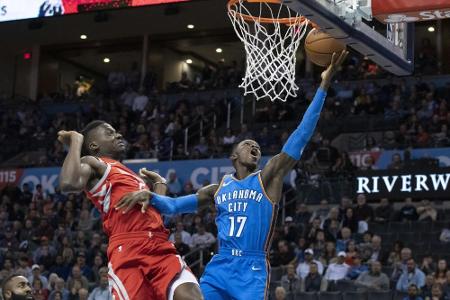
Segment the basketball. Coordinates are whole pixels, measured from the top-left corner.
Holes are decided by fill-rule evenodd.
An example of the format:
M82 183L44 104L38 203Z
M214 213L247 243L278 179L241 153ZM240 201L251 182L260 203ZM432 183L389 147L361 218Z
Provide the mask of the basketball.
M338 39L333 38L328 34L322 31L313 28L306 37L305 42L305 48L307 56L313 63L320 66L325 67L329 65L331 61L332 55L335 52L339 53L346 48L345 44Z

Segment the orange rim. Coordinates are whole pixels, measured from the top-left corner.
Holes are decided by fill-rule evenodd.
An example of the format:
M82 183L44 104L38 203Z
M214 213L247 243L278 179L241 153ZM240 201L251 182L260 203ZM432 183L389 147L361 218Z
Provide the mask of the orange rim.
M284 24L290 26L300 24L308 20L302 16L298 17L284 18L267 18L252 16L253 15L242 14L232 9L232 6L237 4L241 0L229 0L228 5L228 10L237 16L247 21L253 22L257 21L261 23L267 23L265 24L276 23ZM243 0L252 3L266 3L281 4L281 0Z

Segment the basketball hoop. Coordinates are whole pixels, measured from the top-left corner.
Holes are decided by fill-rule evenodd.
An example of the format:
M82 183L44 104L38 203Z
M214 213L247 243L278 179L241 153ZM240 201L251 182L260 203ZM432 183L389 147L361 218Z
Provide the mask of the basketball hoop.
M246 54L246 72L240 87L244 89L244 94L254 94L257 100L268 97L273 101L277 100L286 101L288 97L296 97L299 88L295 82L296 53L307 28L308 20L296 12L291 10L279 0L228 0L228 14L239 39L244 43Z

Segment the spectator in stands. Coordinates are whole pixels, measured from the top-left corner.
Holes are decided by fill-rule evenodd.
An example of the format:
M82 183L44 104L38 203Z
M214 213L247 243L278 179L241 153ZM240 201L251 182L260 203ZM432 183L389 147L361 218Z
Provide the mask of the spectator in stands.
M380 201L380 205L375 209L374 214L374 221L380 223L385 223L391 220L391 217L393 213L393 206L389 203L389 199L387 198L382 198Z
M346 253L342 251L338 253L338 255L337 262L329 265L325 274L324 277L325 290L327 290L330 286L330 284L334 284L338 282L337 281L345 279L347 275L350 268L350 266L345 263Z
M146 107L149 101L149 100L148 96L145 95L144 90L143 88L140 88L138 92L138 94L133 100L132 111L136 113L141 113Z
M411 258L407 260L407 268L405 272L403 272L398 281L396 286L396 290L400 292L407 292L410 285L411 284L415 284L420 290L425 284L425 274L418 268L417 267L415 261Z
M421 205L417 207L418 220L421 221L433 221L433 222L437 220L437 211L433 206L433 205L429 200L426 199L422 200Z
M323 275L324 268L321 262L317 260L314 259L314 253L312 249L308 248L309 249L306 249L304 253L305 257L305 261L298 264L296 271L297 274L299 278L303 279L307 276L310 271L310 264L314 262L317 266L318 271L319 275Z
M352 241L351 237L352 231L347 227L343 227L341 231L341 238L337 240L336 245L336 251L340 252L346 250L350 241Z
M328 217L330 210L330 209L328 205L328 200L324 199L323 198L320 202L320 206L314 211L311 218L312 218L312 220L319 218L321 223L322 224L324 220Z
M31 269L32 270L32 274L28 279L29 282L32 283L36 280L34 279L39 279L41 282L43 287L44 286L48 286L48 281L46 277L42 275L41 274L41 268L39 265L35 264L34 264Z
M285 240L280 240L277 245L278 247L277 249L271 257L271 265L275 267L278 266L285 266L290 264L294 262L295 260L295 254L293 249L289 243Z
M393 154L391 163L388 165L388 169L393 170L399 170L403 168L404 166L403 162L401 158L400 154L396 153L394 154Z
M321 230L321 220L318 216L317 218L313 218L311 223L309 225L306 230L306 234L305 236L308 242L312 242L314 241L316 236L316 232L319 230Z
M388 265L394 266L398 264L398 263L402 261L401 256L401 252L404 247L403 242L396 240L393 246L393 250L389 253L389 256L387 261Z
M408 260L412 258L412 252L410 248L403 248L400 253L400 260L396 262L391 279L396 282L402 274L407 272L407 264Z
M275 300L286 300L286 291L282 286L278 286L277 288L276 286L275 293Z
M370 246L365 249L364 254L364 259L370 262L373 261L380 261L381 263L385 263L388 257L388 253L382 249L382 240L380 236L376 235L374 235L371 240Z
M168 192L172 195L180 195L182 191L183 187L175 171L171 171L169 174L169 177L167 181Z
M111 300L113 299L111 294L109 290L108 282L108 278L107 275L103 275L100 279L100 285L97 287L93 289L88 298L88 300Z
M206 158L208 155L209 148L205 137L200 137L199 143L193 148L193 155L195 155L195 152L198 152L199 157L196 158Z
M308 210L308 208L306 204L302 203L298 204L297 203L296 210L294 221L295 223L302 226L302 227L304 231L311 219L311 214Z
M450 223L449 223L446 228L443 228L439 238L440 241L444 243L450 243Z
M227 128L222 142L225 147L224 151L231 151L231 147L236 143L236 137L233 133L231 129L232 128Z
M440 284L436 283L432 285L431 296L425 298L425 300L448 300L448 298L443 292L443 288Z
M192 237L190 233L184 230L184 226L183 222L180 221L176 223L176 230L169 236L169 240L173 242L175 242L175 234L180 234L182 239L182 242L187 245L190 246L192 245Z
M55 299L55 295L56 293L60 293L61 295L61 300L69 300L69 292L65 287L65 282L63 278L58 277L56 280L55 285L55 289L50 293L49 298L50 300L54 300Z
M357 279L356 282L358 286L362 286L370 290L380 291L381 290L389 290L390 281L387 275L381 272L382 266L379 261L373 261L370 265L370 271L367 271L360 274Z
M351 232L352 233L357 233L358 231L358 221L355 217L353 207L352 209L351 207L346 209L346 213L343 218L342 223L342 227L348 228Z
M48 289L44 287L42 281L38 278L34 278L32 284L34 299L39 300L46 300L48 297L49 293Z
M307 275L302 282L302 291L307 292L319 292L321 288L322 278L318 270L318 266L315 262L311 262L310 265L309 271Z
M435 282L434 281L434 276L430 274L428 275L427 275L425 279L425 284L423 288L422 286L421 293L424 299L427 297L431 297L432 286L433 286Z
M408 295L402 299L405 300L422 300L424 299L420 296L419 295L419 290L416 284L410 284L407 291Z
M371 221L372 220L374 215L373 209L368 203L367 205L366 196L363 194L359 194L357 197L357 204L354 209L354 215L356 219L358 222L362 222L362 221L367 223Z
M432 255L425 255L427 256L423 257L422 264L420 268L426 275L435 273L436 268L436 264L434 263ZM445 260L444 261L445 263Z
M434 282L440 284L444 286L447 284L447 272L449 271L446 260L444 259L440 259L438 262L437 269L435 273L434 274Z
M399 220L402 221L416 221L418 218L417 210L413 203L412 202L412 198L408 197L405 199L405 203L404 205L400 210Z
M357 255L353 257L353 264L351 265L346 277L351 280L353 280L357 279L360 275L361 274L367 271L368 271L368 269L367 265L362 264L361 257L358 255ZM348 254L347 252L347 256L348 258Z
M359 255L359 251L357 248L356 242L353 240L348 243L347 248L345 251L347 256L345 261L348 265L353 266L355 258L361 256Z
M70 292L72 296L78 294L78 292L81 288L88 289L88 286L89 287L87 278L83 275L82 274L79 266L75 264L72 268L72 273L70 277L68 278L67 283L67 287Z
M197 226L198 233L193 234L192 239L192 247L196 248L200 248L204 249L209 248L214 244L216 240L214 236L209 232L205 232L205 225L201 224Z
M327 232L329 229L331 222L334 221L339 222L339 208L337 207L332 207L329 212L328 216L327 217L324 221L322 226L323 230Z
M301 279L296 275L295 271L295 267L293 264L289 264L288 266L287 264L287 273L281 277L281 286L283 286L286 291L292 294L296 293L301 291L301 287L302 283Z
M293 221L293 219L291 216L287 216L285 219L285 223L283 227L283 231L284 239L291 243L295 243L298 239L299 234L301 231Z
M339 207L339 220L342 221L346 215L347 209L352 207L352 200L347 196L343 196L341 199Z
M76 263L76 265L80 268L82 275L86 277L88 280L89 281L93 281L94 278L93 273L91 267L86 264L86 254L84 251L80 251L77 256Z
M324 253L320 259L323 264L323 265L327 266L332 263L336 262L337 257L336 254L336 247L334 242L330 241L329 240L326 244Z

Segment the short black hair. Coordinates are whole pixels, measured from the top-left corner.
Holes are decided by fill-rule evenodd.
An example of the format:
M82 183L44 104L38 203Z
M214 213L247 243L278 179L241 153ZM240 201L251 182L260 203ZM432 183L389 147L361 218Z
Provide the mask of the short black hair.
M82 156L89 155L90 151L89 149L89 145L90 139L89 141L89 136L92 131L93 130L102 125L106 124L106 122L102 120L94 120L87 124L80 132L84 137L84 140L82 150Z
M6 298L5 293L6 287L11 280L16 277L22 276L24 276L16 273L14 273L5 278L2 282L1 288L2 290L2 296L4 300Z

